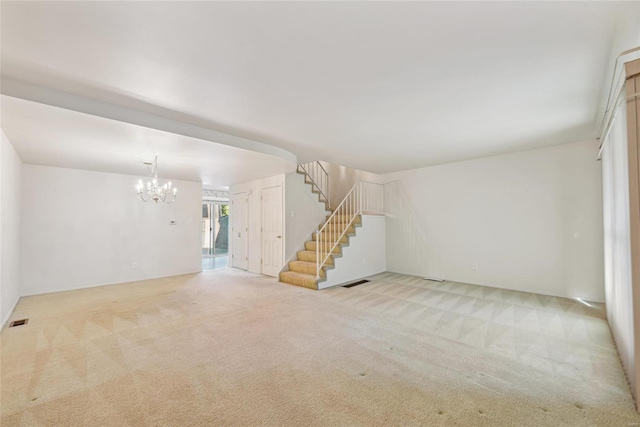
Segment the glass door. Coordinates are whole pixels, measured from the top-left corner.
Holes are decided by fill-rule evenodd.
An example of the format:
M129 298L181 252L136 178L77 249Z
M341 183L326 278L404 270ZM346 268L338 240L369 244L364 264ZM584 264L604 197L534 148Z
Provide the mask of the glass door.
M228 251L228 231L229 205L218 203L202 203L202 253L203 257L211 257L227 255Z

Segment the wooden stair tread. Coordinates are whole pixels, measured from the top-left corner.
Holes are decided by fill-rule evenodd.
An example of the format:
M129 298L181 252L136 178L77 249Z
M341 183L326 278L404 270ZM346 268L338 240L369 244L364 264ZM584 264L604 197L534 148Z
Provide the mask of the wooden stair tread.
M333 216L333 219L339 219L344 221L354 219L359 220L360 219L360 215L356 215L355 218L354 217L350 215L340 214L335 214L337 215ZM325 217L327 221L329 220L331 216L330 215Z
M290 271L286 271L281 273L280 274L280 281L286 283L311 289L318 290L318 280L315 276L307 274Z
M320 240L324 243L333 243L338 239L339 235L340 234L334 234L330 235L326 233L323 233L322 237ZM339 242L341 243L345 243L345 244L349 242L349 237L354 235L356 233L347 233L349 234L345 234L341 237L340 238ZM318 240L315 232L312 236L312 241L315 241L314 242ZM323 248L321 247L321 249L325 249Z
M315 269L316 263L315 261L296 260L292 261L290 261L290 265L291 264L302 266L313 266Z
M343 226L349 224L353 226L361 226L361 218L351 218L338 216L334 216L330 221L328 217L321 225L324 225L328 223L331 224L335 224Z
M307 264L314 265L315 267L315 262L306 261L300 260L293 260L295 261L290 261L291 264Z
M326 277L326 269L335 267L332 265L323 265L319 272L317 271L315 262L296 260L298 261L291 261L288 263L290 271L306 274L312 275L315 277L318 272L321 278Z
M351 235L355 234L355 227L353 226L348 226L350 227L342 228L336 228L330 227L322 231L322 234L338 238L337 237L343 234L343 230L344 231L344 235ZM312 236L317 234L318 233L313 231Z
M333 215L333 210L329 208L329 203L316 185L299 165L296 170L297 173L304 175L304 183L311 185L311 192L317 195L319 203L324 203L327 212L331 212L317 229L328 226L322 234L323 243L321 247L325 252L319 254L325 263L318 273L317 268L317 231L312 233L312 240L305 242L304 249L296 252L296 259L288 263L289 271L281 272L279 278L281 282L287 283L312 289L318 289L318 282L326 280L326 270L335 268L335 258L342 256L342 248L348 246L350 237L356 235L356 227L362 226L362 216L341 214ZM335 247L331 249L331 253L326 253L331 248L327 247L327 243L334 242L339 240ZM320 279L315 275L320 273Z
M311 262L315 263L317 258L317 251L302 250L297 252L297 256L298 260ZM331 253L331 256L328 258L326 263L332 265L334 263L333 259L337 257L341 257L341 254L335 253ZM327 256L326 252L319 254L323 259Z
M305 248L308 252L309 251L315 252L317 250L315 241L307 241L309 242L305 242ZM341 243L334 248L332 252L333 254L337 254L340 255L342 251L341 252L341 247L346 246L348 246L348 244Z

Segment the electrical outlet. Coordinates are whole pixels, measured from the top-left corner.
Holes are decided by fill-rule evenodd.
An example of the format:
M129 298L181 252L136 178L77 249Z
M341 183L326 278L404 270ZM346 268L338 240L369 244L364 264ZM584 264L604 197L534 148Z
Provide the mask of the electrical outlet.
M477 271L478 269L478 265L477 263L473 263L472 266L472 270Z
M138 263L134 262L132 264L132 269L137 269L137 264Z

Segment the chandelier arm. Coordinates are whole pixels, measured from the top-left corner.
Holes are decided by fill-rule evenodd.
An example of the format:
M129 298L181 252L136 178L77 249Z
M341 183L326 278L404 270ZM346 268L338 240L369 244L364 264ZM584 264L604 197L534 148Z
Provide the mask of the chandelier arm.
M144 192L140 192L139 194L140 198L143 202L149 202L151 200L151 196L149 194L148 198L145 199L144 194L145 194Z
M147 169L149 179L146 183L146 186L140 179L137 187L137 192L140 198L144 202L148 202L152 200L156 203L162 202L165 203L175 203L177 187L172 186L170 181L162 185L158 179L157 156L155 156L153 162L145 162Z

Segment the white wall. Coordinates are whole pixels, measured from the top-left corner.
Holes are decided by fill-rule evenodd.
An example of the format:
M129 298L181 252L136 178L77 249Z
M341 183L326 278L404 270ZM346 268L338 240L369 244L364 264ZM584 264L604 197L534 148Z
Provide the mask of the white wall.
M598 149L591 142L571 144L401 172L385 175L385 209L392 215L387 220L387 269L391 271L509 289L604 302L602 200L600 164L594 160ZM477 263L477 271L471 268Z
M201 209L202 187L200 183L176 181L179 192L175 204L142 203L133 190L138 177L24 164L22 174L22 242L21 259L22 295L29 295L189 273L201 271ZM177 221L177 225L170 225L171 220Z
M320 225L325 222L327 215L331 213L324 210L324 203L318 202L318 195L311 191L311 185L304 182L304 176L295 172L285 175L285 210L286 238L285 261L290 260L297 252L304 249L304 243L312 238L312 233L318 229Z
M386 271L385 216L362 215L362 226L356 228L356 235L350 238L349 245L342 248L343 257L335 258L335 269L327 270L327 280L318 284L320 289L342 284Z
M322 161L321 162L329 176L331 208L335 209L339 205L348 193L357 182L362 181L381 183L381 175L326 162Z
M261 189L281 185L282 187L284 196L285 177L284 173L275 176L246 183L230 186L229 193L231 195L246 192L248 197L248 271L260 274L261 270L262 247L261 236ZM230 247L228 253L232 253L233 238L229 238ZM283 242L287 239L285 227L283 223ZM284 251L286 245L283 244L283 262L286 260ZM230 216L232 222L233 220L233 211L231 209ZM283 214L285 210L284 201L285 197L283 196Z
M5 324L18 301L20 296L20 259L21 187L21 174L23 165L21 160L3 131L1 131L0 162L0 323L0 328Z

